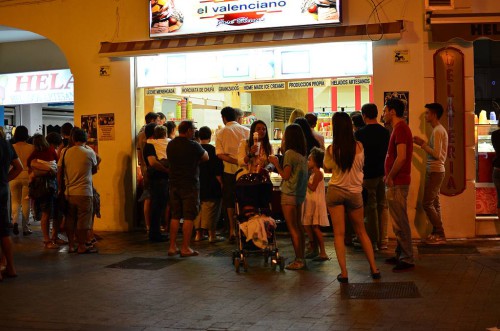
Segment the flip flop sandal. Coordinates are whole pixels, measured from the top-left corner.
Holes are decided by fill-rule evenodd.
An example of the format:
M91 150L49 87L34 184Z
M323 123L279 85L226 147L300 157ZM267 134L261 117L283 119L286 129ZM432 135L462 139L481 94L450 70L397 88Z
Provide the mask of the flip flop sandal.
M180 254L180 250L178 248L175 252L169 251L168 251L167 255L170 256L175 256Z

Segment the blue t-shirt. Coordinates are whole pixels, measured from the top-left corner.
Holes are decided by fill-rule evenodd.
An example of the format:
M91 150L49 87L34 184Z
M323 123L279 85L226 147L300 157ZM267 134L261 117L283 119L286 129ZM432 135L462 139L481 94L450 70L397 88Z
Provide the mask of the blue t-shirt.
M284 194L297 196L299 198L305 198L307 188L308 176L307 159L302 155L293 150L287 150L284 155L283 169L287 166L291 166L291 174L289 180L283 180L281 186L281 192Z

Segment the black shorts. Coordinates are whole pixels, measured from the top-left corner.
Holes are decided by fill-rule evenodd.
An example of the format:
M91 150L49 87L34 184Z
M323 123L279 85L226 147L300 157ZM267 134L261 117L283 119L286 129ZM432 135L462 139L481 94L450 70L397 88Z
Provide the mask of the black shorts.
M226 173L224 172L222 176L223 188L223 201L226 208L235 208L235 192L236 178L236 174L232 174Z
M39 208L39 211L50 214L54 205L55 200L55 196L53 195L48 195L46 196L35 199L34 198L36 206Z
M178 220L182 218L186 220L194 221L198 214L199 210L200 203L199 198L199 190L195 187L188 188L184 187L175 187L172 184L169 191L171 218Z

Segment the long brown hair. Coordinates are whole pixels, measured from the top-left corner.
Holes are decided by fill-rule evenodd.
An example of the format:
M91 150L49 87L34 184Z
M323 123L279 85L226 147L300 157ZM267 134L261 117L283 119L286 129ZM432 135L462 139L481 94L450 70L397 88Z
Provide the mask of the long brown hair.
M48 149L50 146L49 144L43 135L38 133L33 135L33 145L35 150L38 151L42 152Z
M307 151L306 146L306 140L302 128L297 124L291 124L286 127L284 135L284 152L291 149L300 154L306 156Z
M265 153L269 156L271 153L271 145L269 139L268 130L267 126L265 122L261 120L257 120L252 123L252 124L250 128L250 132L248 142L248 146L249 148L253 146L254 142L253 139L253 135L255 131L256 133L256 127L259 123L260 124L264 125L266 129L266 134L263 139L261 143L261 145L264 149Z
M333 142L332 140L333 152L333 158L336 164L341 168L343 172L350 171L354 162L356 151L356 141L353 132L353 128L351 119L347 113L343 112L335 112L332 118Z

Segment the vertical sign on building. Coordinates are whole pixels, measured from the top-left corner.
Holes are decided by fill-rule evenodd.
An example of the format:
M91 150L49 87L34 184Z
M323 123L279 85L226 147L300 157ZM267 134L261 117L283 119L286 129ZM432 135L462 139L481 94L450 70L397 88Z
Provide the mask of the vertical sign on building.
M465 93L464 66L464 54L458 49L451 47L445 47L437 51L434 55L435 101L441 104L445 108L445 112L441 118L441 124L447 129L449 141L447 159L445 165L446 171L445 178L441 187L441 193L448 196L458 195L464 191L466 182L465 177Z

